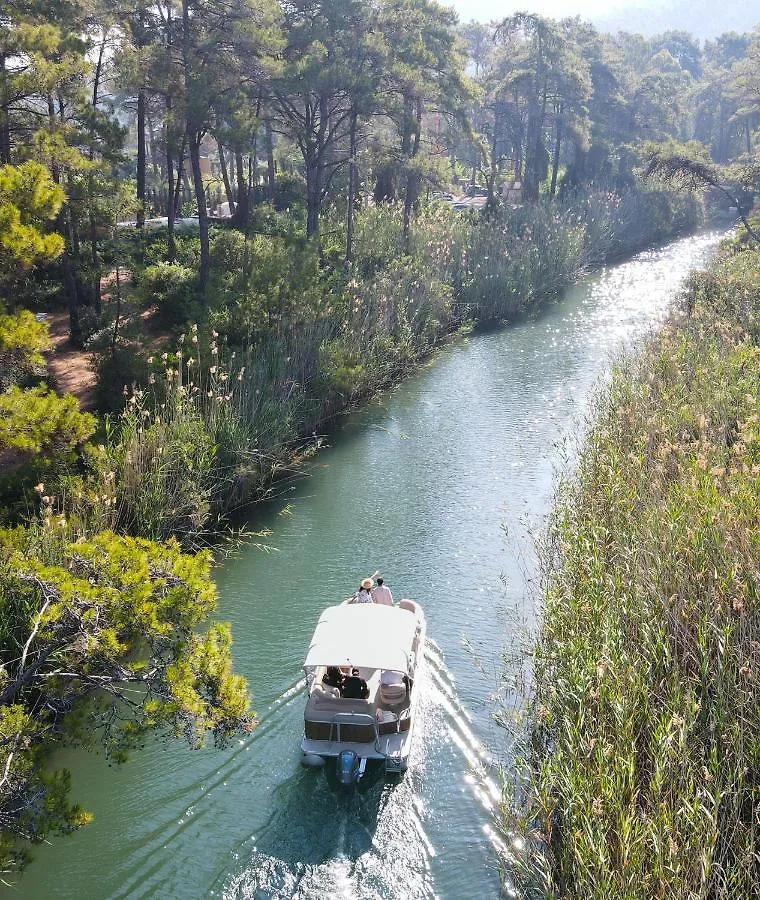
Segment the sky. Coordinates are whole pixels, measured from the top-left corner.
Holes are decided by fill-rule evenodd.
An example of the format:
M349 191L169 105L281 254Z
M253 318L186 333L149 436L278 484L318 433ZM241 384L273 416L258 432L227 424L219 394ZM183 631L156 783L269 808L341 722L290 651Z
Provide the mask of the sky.
M463 22L474 20L484 22L502 19L518 10L538 13L545 16L558 19L570 16L581 15L583 19L590 20L602 15L612 6L631 5L622 0L523 0L523 2L513 2L502 0L455 0L447 4L454 7Z
M502 19L516 11L534 12L550 18L558 19L579 15L602 30L612 32L622 29L650 35L672 29L683 29L702 39L712 38L726 31L749 31L760 22L760 5L755 0L654 0L440 0L454 7L463 23L472 20L483 22Z

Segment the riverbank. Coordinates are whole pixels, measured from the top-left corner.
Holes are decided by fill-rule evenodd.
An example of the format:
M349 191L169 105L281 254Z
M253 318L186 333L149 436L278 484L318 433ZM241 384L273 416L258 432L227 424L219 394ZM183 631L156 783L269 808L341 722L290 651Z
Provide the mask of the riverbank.
M547 583L543 624L535 650L535 699L530 713L528 796L523 825L538 839L528 879L538 879L550 895L608 898L639 896L752 896L756 891L758 727L757 685L760 618L757 565L760 512L760 437L758 426L760 387L760 251L732 244L708 271L691 277L683 308L634 356L618 364L610 386L598 400L576 475L562 486L543 555Z
M595 190L564 205L548 204L464 217L439 204L418 216L405 243L402 210L392 206L373 208L357 219L354 264L348 273L331 265L331 247L326 246L321 266L313 248L281 236L247 238L235 231L220 231L212 245L212 302L204 326L188 324L193 241L184 248L184 264L152 264L137 274L137 294L148 299L182 331L173 350L140 357L131 347L127 374L106 359L103 384L111 398L121 395L121 382L136 384L93 472L94 495L110 500L94 514L87 490L78 490L85 501L69 514L70 521L163 539L174 534L190 544L208 539L231 512L265 495L273 482L313 448L313 436L338 415L411 372L454 331L468 324L505 324L530 313L574 282L582 271L651 240L695 229L701 212L693 198L652 191L605 192Z

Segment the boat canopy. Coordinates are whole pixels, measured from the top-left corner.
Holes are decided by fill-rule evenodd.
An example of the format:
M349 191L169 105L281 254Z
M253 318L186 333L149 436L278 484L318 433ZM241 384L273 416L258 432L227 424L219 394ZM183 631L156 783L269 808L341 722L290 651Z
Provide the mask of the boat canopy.
M418 617L411 611L394 607L371 603L347 604L329 607L320 616L304 662L305 669L321 666L350 666L390 670L407 673L409 666L409 656L418 624Z

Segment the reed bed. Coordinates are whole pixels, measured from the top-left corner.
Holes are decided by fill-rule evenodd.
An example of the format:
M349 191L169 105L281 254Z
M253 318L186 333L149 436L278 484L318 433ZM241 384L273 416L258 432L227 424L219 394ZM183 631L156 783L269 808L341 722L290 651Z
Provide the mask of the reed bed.
M598 400L576 475L562 485L544 553L546 588L542 630L535 648L535 693L526 750L528 796L505 807L505 829L519 821L530 839L523 887L550 896L589 898L697 897L751 897L760 895L760 597L760 429L757 422L760 385L760 251L727 251L709 272L693 276L682 309L635 355L618 364L611 383Z

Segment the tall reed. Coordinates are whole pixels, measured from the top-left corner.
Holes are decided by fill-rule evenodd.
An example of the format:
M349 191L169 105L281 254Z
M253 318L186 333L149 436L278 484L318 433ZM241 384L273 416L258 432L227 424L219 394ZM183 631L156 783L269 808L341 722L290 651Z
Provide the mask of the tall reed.
M683 310L636 355L619 363L609 388L600 396L576 475L562 486L545 553L546 587L543 627L534 652L536 685L527 750L528 799L518 816L514 806L505 814L505 828L520 818L532 842L534 865L524 872L526 885L536 878L547 895L598 898L757 896L760 889L760 759L758 681L760 674L760 429L758 425L760 386L760 253L747 251L726 257L707 274L693 276Z

